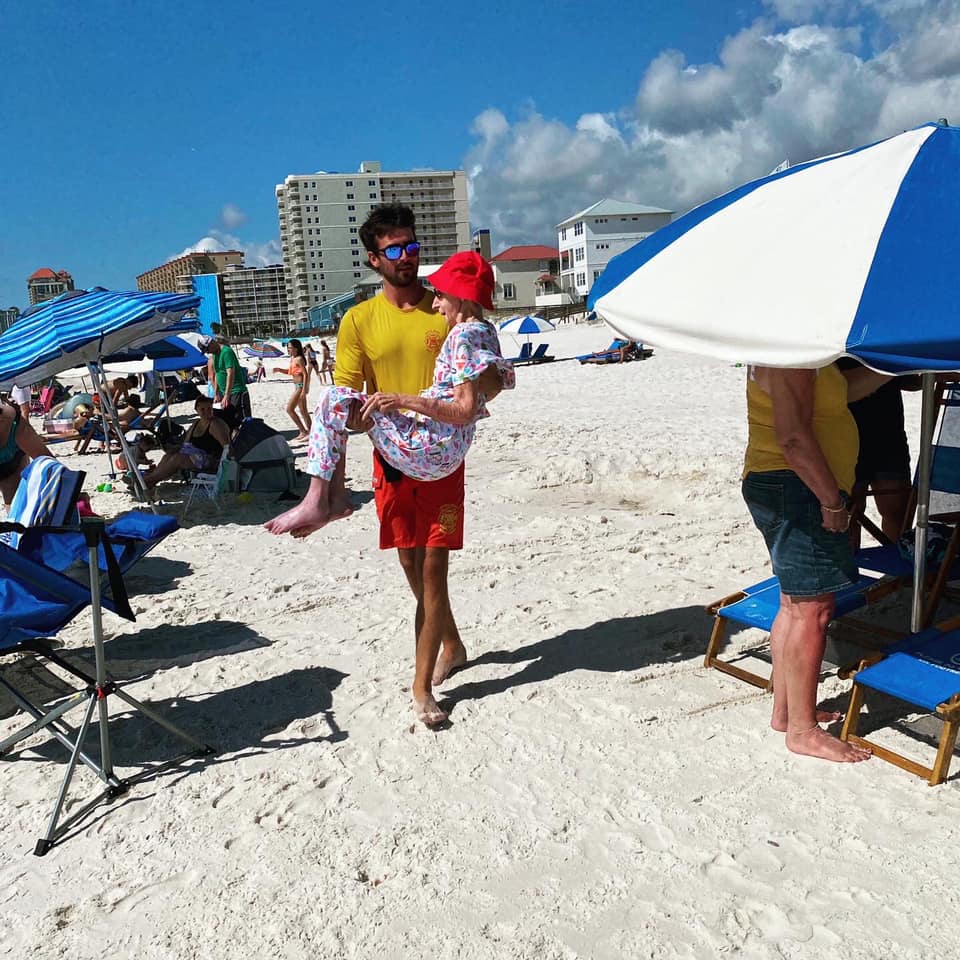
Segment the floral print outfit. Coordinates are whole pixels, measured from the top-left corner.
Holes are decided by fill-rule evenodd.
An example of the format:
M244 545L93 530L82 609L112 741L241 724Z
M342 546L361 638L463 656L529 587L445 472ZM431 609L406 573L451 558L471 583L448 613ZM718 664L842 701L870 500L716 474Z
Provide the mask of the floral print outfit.
M464 460L474 436L477 421L489 416L484 397L481 393L475 418L468 424L460 425L439 422L419 414L375 411L371 416L373 425L368 433L375 447L389 464L413 479L430 481L444 478L457 470ZM420 396L449 402L453 400L455 385L477 379L488 367L493 366L499 371L503 389L515 388L515 375L512 365L503 359L496 331L488 321L472 320L456 323L445 340L437 357L433 382ZM309 474L330 480L343 452L346 439L346 422L353 402L365 403L366 395L349 388L332 386L328 389L315 410L309 441L306 470Z

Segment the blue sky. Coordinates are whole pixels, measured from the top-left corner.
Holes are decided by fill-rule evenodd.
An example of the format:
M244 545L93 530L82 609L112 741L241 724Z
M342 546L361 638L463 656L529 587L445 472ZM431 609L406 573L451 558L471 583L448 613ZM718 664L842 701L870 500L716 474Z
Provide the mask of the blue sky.
M386 169L464 167L471 180L473 225L492 227L494 244L555 241L554 223L605 195L681 210L775 165L873 139L939 116L960 119L960 43L958 0L767 0L730 4L692 0L663 2L439 3L352 5L168 0L159 4L90 0L0 0L4 57L0 101L4 143L0 159L0 306L26 305L25 277L41 266L70 270L79 286L134 287L136 275L196 245L242 246L251 262L276 262L279 254L274 186L290 173L355 169L363 159L380 159Z

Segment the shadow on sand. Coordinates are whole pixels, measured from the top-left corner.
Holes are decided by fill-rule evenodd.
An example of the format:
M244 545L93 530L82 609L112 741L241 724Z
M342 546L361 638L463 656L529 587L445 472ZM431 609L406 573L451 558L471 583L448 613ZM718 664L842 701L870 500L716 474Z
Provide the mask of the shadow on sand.
M465 670L483 664L523 664L522 669L499 678L465 683L442 689L444 705L450 707L461 701L481 699L529 684L541 684L563 674L579 670L614 673L637 671L656 664L679 663L699 654L704 644L705 618L703 607L693 606L660 611L645 616L620 618L596 623L588 627L569 631L511 650L505 649L487 652L470 661Z

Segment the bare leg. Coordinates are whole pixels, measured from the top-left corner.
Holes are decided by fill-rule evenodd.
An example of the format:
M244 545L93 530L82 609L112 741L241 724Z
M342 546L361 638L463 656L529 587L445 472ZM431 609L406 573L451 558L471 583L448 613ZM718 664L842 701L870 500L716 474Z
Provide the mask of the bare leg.
M778 636L777 667L780 676L775 681L781 694L780 705L775 700L775 710L785 708L787 721L785 743L791 752L839 762L854 762L869 759L870 752L839 740L819 727L816 709L817 692L826 638L826 628L834 611L834 599L832 594L811 598L791 598L783 594L778 619L784 618L783 633Z
M884 534L892 541L896 541L902 532L910 497L910 488L894 487L876 487L875 492L875 502L881 517L881 528Z
M784 675L784 642L789 629L790 617L782 605L770 632L771 655L773 668L772 675L773 709L770 723L771 729L785 734L788 728L788 709L787 690ZM816 711L816 723L831 723L841 719L842 714L830 711ZM823 625L824 635L827 625L832 617L832 606L830 614Z
M293 421L299 432L295 440L304 440L308 438L309 434L309 430L305 425L298 414L298 408L302 391L301 389L296 389L286 407L286 412Z
M448 715L438 707L432 691L432 680L449 615L449 603L447 585L447 575L449 550L440 548L426 548L416 550L422 590L418 606L418 614L421 622L416 641L415 674L413 688L413 701L418 718L428 726L444 722Z

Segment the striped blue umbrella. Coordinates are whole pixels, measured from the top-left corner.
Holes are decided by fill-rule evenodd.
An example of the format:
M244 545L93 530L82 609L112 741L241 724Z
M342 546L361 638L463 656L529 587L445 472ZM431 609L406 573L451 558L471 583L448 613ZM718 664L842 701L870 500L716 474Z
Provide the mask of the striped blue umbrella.
M847 353L877 369L889 372L953 370L960 366L960 299L955 288L960 270L960 128L930 123L883 141L792 167L738 188L689 212L612 260L592 287L588 302L622 336L645 343L737 361L784 367L818 368Z
M140 344L159 339L158 332L179 321L185 311L197 308L201 299L195 296L139 291L125 292L97 289L72 292L41 304L26 313L0 336L0 389L7 389L15 382L33 382L45 380L72 366L97 362L100 357Z

